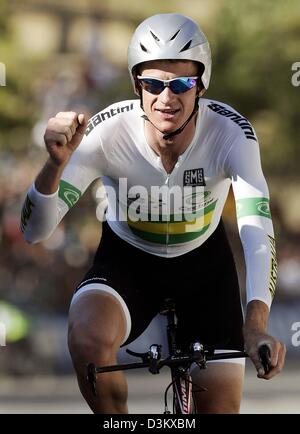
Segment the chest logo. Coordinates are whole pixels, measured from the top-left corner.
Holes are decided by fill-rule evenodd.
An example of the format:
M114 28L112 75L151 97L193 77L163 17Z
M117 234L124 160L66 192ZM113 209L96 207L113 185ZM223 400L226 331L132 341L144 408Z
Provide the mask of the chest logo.
M184 171L183 180L183 186L206 186L204 175L204 169L202 168L198 168L196 169L186 170Z

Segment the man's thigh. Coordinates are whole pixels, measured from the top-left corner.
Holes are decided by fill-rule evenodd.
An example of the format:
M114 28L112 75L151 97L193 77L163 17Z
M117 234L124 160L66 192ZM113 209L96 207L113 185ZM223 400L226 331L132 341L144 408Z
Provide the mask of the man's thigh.
M109 292L96 288L76 294L73 298L69 312L69 335L71 334L76 341L80 341L85 346L90 342L99 343L99 342L115 344L119 346L126 335L127 321L123 307L119 300Z
M203 414L232 413L239 413L243 390L244 376L245 365L239 363L217 362L215 363L208 363L206 369L201 370L198 368L193 369L192 374L193 382L196 384L194 388L196 392L194 394L197 411L197 413ZM197 385L204 387L208 390L206 391L197 392Z

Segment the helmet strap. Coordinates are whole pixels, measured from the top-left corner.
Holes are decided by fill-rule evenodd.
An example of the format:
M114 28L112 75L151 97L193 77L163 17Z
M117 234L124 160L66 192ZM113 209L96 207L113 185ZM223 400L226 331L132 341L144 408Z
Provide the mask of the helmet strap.
M139 91L140 95L140 106L143 111L144 111L143 104L143 100L142 91L141 90Z

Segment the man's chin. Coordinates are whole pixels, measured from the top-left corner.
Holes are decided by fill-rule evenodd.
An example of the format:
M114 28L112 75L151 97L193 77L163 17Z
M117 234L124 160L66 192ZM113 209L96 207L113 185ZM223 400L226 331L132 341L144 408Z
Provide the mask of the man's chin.
M160 123L155 124L160 131L164 134L166 134L170 133L174 131L180 127L180 124L172 122L158 122Z

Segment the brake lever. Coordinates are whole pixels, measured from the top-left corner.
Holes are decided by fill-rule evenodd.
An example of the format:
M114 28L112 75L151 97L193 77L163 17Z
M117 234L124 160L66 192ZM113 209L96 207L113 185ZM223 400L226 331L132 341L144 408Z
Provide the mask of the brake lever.
M203 345L199 342L194 342L191 347L192 355L195 360L195 362L200 368L204 369L206 368L206 364L205 351Z
M150 360L149 371L153 374L158 374L159 372L159 364L161 357L161 345L160 345L155 344L150 346L149 354L150 356Z
M145 363L149 361L150 360L150 356L149 352L144 353L140 353L133 351L129 349L126 349L126 352L130 355L136 357L141 358L143 363Z
M133 351L129 349L126 349L126 352L132 356L141 358L143 363L145 363L150 362L149 366L149 370L152 374L156 374L159 373L159 364L161 357L161 345L159 345L153 344L152 346L151 344L149 351L145 353L140 353Z

